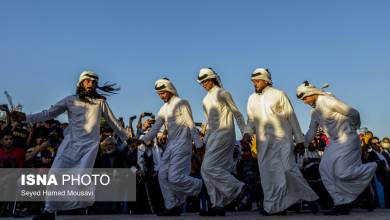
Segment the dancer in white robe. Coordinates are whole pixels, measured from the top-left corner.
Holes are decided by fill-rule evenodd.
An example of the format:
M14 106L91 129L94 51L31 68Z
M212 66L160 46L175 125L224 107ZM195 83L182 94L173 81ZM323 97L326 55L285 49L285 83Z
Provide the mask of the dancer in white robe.
M52 119L65 112L68 114L69 126L64 139L58 149L56 156L49 172L53 171L57 168L93 168L99 147L100 135L100 128L101 116L103 116L107 122L113 129L118 136L125 142L130 136L127 132L116 119L108 105L105 96L98 93L97 89L105 93L113 93L118 90L113 87L115 85L105 85L101 87L98 86L98 75L91 71L83 71L80 76L77 85L77 90L76 95L69 96L63 99L50 108L39 113L28 115L17 115L20 119L32 123ZM93 201L76 201L60 202L46 201L45 206L45 211L40 215L33 218L35 220L50 220L55 219L54 212L58 210L68 210L81 208L85 208L93 204Z
M225 215L224 207L236 199L241 200L246 191L248 190L246 185L238 180L230 173L233 162L233 154L236 138L233 117L235 118L242 134L246 126L244 119L242 115L234 102L230 93L224 89L218 75L210 68L202 68L199 74L198 81L208 92L203 101L203 107L207 122L207 129L204 140L206 145L205 154L201 169L201 174L211 200L212 208L208 213L203 213L203 215Z
M192 139L194 141L196 148L201 148L204 144L199 138L198 132L193 121L191 109L189 103L185 100L180 98L174 86L170 80L163 78L155 82L155 89L160 97L164 102L157 116L156 121L149 132L140 139L146 143L154 138L164 124L168 132L168 138L166 147L161 159L158 175L160 186L165 202L166 211L158 214L160 216L177 216L181 214L181 210L187 196L196 196L202 191L202 180L189 176L191 171Z
M375 174L377 167L377 163L372 163L362 164L361 160L360 141L357 132L361 125L359 112L338 99L329 93L319 89L306 81L297 88L297 97L314 108L311 114L311 121L309 129L305 136L305 145L307 146L314 138L318 127L321 127L329 138L330 144L326 148L320 163L320 175L325 187L330 194L334 202L335 208L329 212L324 213L330 215L345 214L349 214L348 204L354 201L366 188Z
M309 201L314 201L319 198L303 177L295 160L294 149L294 141L297 147L303 147L304 137L293 108L287 95L282 91L272 87L272 83L271 76L268 69L258 68L253 73L251 78L256 90L249 98L247 107L248 115L247 130L244 139L248 139L255 132L258 155L258 162L262 186L264 195L263 210L261 214L265 215L276 214L286 214L285 210L298 201L302 200ZM314 213L319 212L318 207L314 202L310 202L311 208Z

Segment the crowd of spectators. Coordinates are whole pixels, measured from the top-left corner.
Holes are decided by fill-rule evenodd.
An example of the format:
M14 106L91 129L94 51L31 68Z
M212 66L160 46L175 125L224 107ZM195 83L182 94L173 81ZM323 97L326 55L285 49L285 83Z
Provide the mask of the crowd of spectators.
M126 145L119 140L113 131L102 120L101 131L101 142L99 152L95 164L95 168L129 168L137 175L137 202L97 202L86 210L75 210L70 214L136 214L157 213L164 209L164 202L157 178L160 162L167 140L167 130L162 130L153 141L142 145ZM31 124L26 124L15 122L9 123L5 120L0 120L0 168L32 168L49 169L56 155L57 150L66 134L68 125L57 120L49 120L41 123ZM233 156L235 163L231 166L231 171L237 178L250 186L250 190L245 198L238 208L233 205L227 209L233 211L248 211L262 208L262 190L257 160L257 149L255 141L249 144L237 140ZM296 155L297 164L301 169L303 175L320 198L318 202L322 209L332 208L332 200L321 181L319 166L323 153L329 142L323 131L319 129L316 138L304 151ZM390 208L390 174L385 170L378 170L369 187L354 204L355 207L364 208L370 211L376 208ZM367 129L360 129L362 157L363 163L384 160L390 166L390 142L389 138L380 139ZM0 216L26 216L40 213L44 203L34 202L0 202ZM132 122L137 117L131 117L127 127L135 137L139 138L150 130L155 121L153 114L144 112L139 117L135 130L132 126ZM184 208L185 212L197 212L202 209L207 209L210 205L207 194L197 197L189 197ZM201 178L200 170L204 151L193 148L191 176ZM295 204L292 210L298 212L306 207L304 203ZM200 123L196 123L202 138L205 132L205 126ZM123 119L119 119L124 127L125 125ZM69 214L67 211L62 214Z

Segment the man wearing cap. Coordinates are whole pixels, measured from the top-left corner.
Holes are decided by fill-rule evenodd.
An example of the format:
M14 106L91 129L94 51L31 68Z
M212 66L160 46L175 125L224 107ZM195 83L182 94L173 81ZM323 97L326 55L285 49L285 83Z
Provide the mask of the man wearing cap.
M28 115L19 114L12 115L17 119L33 123L52 119L67 111L69 123L68 131L58 150L57 154L51 168L51 171L57 168L93 168L99 147L100 133L100 126L101 116L103 116L109 125L113 128L115 132L123 141L127 140L129 136L124 128L122 128L109 107L106 101L105 95L118 91L119 89L114 88L115 84L100 86L97 84L99 79L97 74L91 71L85 71L81 73L77 86L76 94L67 97L63 99L50 108L39 113ZM44 211L41 215L34 217L33 220L50 220L55 219L54 211L61 210L68 210L81 208L85 208L93 204L90 202L74 201L64 202L60 202L46 201Z
M303 148L304 137L293 108L288 97L284 92L273 87L272 82L271 75L267 69L261 68L256 68L252 74L251 79L256 91L249 97L247 107L248 119L246 133L243 139L245 140L250 139L250 135L256 132L256 138L259 170L264 196L262 215L286 215L286 209L295 203L301 200L308 201L312 212L316 213L320 210L314 201L319 198L303 177L295 160L294 150L302 152Z
M327 190L330 194L333 200L335 206L331 211L323 213L327 215L348 215L350 210L349 206L367 187L374 175L377 168L386 166L383 162L362 164L360 147L360 141L357 132L361 125L359 112L338 99L331 94L323 91L306 81L297 88L297 97L312 107L311 118L309 129L305 136L305 147L313 140L318 127L322 128L330 140L330 144L326 148L319 167L321 178Z
M165 202L166 211L157 214L159 216L180 216L183 205L187 196L196 196L202 191L202 180L189 176L191 169L192 141L193 139L196 148L201 148L204 144L199 138L198 132L193 121L191 109L188 101L180 98L172 82L167 77L156 81L155 85L155 89L164 104L161 108L156 118L156 121L149 132L142 137L140 141L147 142L153 140L164 124L168 132L168 138L166 147L161 160L158 175L160 186Z
M201 213L201 215L209 216L213 216L217 215L221 216L225 215L225 211L224 207L236 199L238 204L241 201L248 190L248 186L238 180L231 174L233 163L233 155L236 138L233 117L235 118L242 134L246 125L243 117L233 100L231 94L223 88L221 81L217 73L212 68L202 68L199 73L198 81L208 93L203 100L203 107L207 123L207 129L204 139L206 146L204 159L201 168L201 174L211 201L212 209L205 213Z

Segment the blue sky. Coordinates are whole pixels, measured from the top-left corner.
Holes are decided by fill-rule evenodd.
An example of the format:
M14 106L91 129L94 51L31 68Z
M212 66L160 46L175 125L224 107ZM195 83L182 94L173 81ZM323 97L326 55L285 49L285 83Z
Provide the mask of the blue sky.
M103 81L116 82L122 89L120 93L109 98L109 102L116 115L125 117L145 111L157 112L162 104L153 89L154 81L162 77L168 77L173 81L182 97L189 100L192 107L195 121L204 120L201 105L205 92L195 81L200 67L213 67L221 76L225 88L231 92L238 106L246 117L246 102L253 89L249 77L255 67L268 67L272 73L275 87L286 91L292 101L303 131L307 130L310 119L309 108L295 98L295 88L305 79L319 86L326 82L332 84L328 90L360 111L363 125L374 131L379 137L390 136L389 98L390 66L390 1L321 1L317 0L277 1L82 1L33 1L1 0L0 5L0 66L1 90L8 90L16 103L22 103L26 112L36 112L48 107L67 95L74 93L76 83L79 73L86 69L95 70ZM6 103L5 96L0 94L0 103Z

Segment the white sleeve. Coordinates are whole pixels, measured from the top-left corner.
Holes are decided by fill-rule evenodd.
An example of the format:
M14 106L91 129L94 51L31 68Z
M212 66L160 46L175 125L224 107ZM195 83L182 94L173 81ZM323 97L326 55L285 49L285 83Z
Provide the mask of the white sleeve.
M197 130L193 121L192 112L190 106L187 101L184 101L184 105L183 103L180 107L181 114L182 112L183 119L186 124L186 125L190 130L190 131L192 138L194 141L196 148L199 148L203 146L203 142L200 140L198 130Z
M291 103L289 99L285 93L282 93L281 98L280 100L283 107L283 109L287 119L289 122L292 128L293 136L294 134L294 139L296 143L303 143L304 141L304 137L297 118L295 112Z
M242 135L245 133L246 125L245 120L243 116L236 105L230 93L226 91L225 91L221 93L222 95L222 97L226 104L228 108L232 111L234 118L235 118Z
M160 113L159 113L156 119L156 121L151 128L152 129L141 138L139 138L145 142L145 143L150 141L154 138L155 138L157 134L160 130L161 128L164 124L164 120Z
M32 123L49 120L50 119L52 119L63 113L68 109L67 105L67 101L69 97L66 97L52 106L50 108L39 113L31 114L26 116L26 121L30 123Z
M246 133L250 135L254 134L256 130L255 127L254 118L254 114L253 114L251 106L252 105L251 101L252 102L251 98L248 99L247 108L247 112L248 116L247 125L245 130L245 134Z
M205 123L207 129L208 123L208 114L206 110L206 108L203 102L203 106L201 107L203 107L203 111L205 118Z
M305 143L305 147L308 147L314 138L316 134L319 124L316 119L315 114L313 111L311 115L311 120L309 128L305 136L304 135Z
M130 136L126 131L121 125L116 118L112 112L109 106L106 101L103 101L102 105L102 114L103 116L106 120L109 125L114 131L122 141L126 141Z
M359 129L361 125L360 116L359 112L353 108L344 103L337 99L333 97L330 102L327 103L329 107L331 110L332 111L339 113L347 117L348 117L351 127L355 130Z
M204 102L203 104L203 110L205 117L205 130L204 139L203 137L204 142L207 142L208 136L208 130L207 132L208 128L208 115Z

